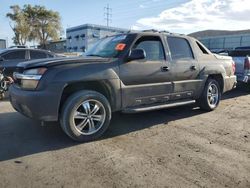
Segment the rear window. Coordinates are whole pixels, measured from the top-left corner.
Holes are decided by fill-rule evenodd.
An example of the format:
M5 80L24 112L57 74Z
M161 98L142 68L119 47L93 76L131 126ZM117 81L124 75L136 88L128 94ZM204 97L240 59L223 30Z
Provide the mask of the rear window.
M35 51L30 51L30 58L33 59L38 59L47 58L47 54L43 52Z
M250 56L250 50L235 50L233 51L229 51L228 55L234 57L241 57Z
M169 37L168 35L167 40L170 51L172 59L173 60L190 59L194 59L193 54L193 53L189 44L187 40L183 38L177 37Z

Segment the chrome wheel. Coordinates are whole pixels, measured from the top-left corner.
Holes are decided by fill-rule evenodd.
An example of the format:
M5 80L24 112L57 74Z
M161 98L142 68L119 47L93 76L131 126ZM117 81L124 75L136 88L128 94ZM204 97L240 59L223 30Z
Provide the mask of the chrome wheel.
M216 84L212 83L208 88L207 94L207 98L209 105L213 108L215 108L217 106L219 99L219 92L218 88Z
M85 135L90 135L95 133L99 130L100 130L103 125L105 121L106 116L106 112L104 107L102 103L96 100L91 99L85 101L78 106L74 113L73 122L76 129L80 134Z

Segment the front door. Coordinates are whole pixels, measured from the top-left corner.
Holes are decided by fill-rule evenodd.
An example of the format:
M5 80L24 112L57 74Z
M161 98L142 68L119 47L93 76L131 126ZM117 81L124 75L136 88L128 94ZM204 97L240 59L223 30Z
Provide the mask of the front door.
M171 75L168 70L169 64L166 60L163 44L160 37L145 36L138 39L134 45L133 45L132 49L143 49L146 54L146 58L141 60L137 60L126 62L120 65L120 74L121 84L122 88L123 108L144 105L149 105L153 103L161 103L169 100L169 95L172 91Z
M17 64L21 62L26 61L26 50L21 49L17 49L10 52L6 53L2 55L3 61L0 61L0 67L5 68L5 74L9 76L13 76L12 75L16 68Z

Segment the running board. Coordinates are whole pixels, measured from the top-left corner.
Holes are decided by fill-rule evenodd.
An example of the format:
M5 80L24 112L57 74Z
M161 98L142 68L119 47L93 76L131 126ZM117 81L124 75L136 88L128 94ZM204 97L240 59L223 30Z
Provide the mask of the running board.
M151 111L156 110L160 110L165 108L169 108L181 106L186 105L194 104L195 102L195 100L187 100L189 101L185 100L187 101L178 102L170 103L171 104L166 104L155 106L142 107L134 108L128 108L123 110L122 112L125 113L137 113Z

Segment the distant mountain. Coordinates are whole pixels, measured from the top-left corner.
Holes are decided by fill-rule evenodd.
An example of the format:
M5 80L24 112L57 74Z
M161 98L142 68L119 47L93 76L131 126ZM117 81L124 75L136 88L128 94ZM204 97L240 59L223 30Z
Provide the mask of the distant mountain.
M248 30L240 30L236 31L222 30L208 30L200 31L189 34L189 36L195 37L196 38L211 37L215 36L228 35L233 35L246 34L250 34L250 29Z

